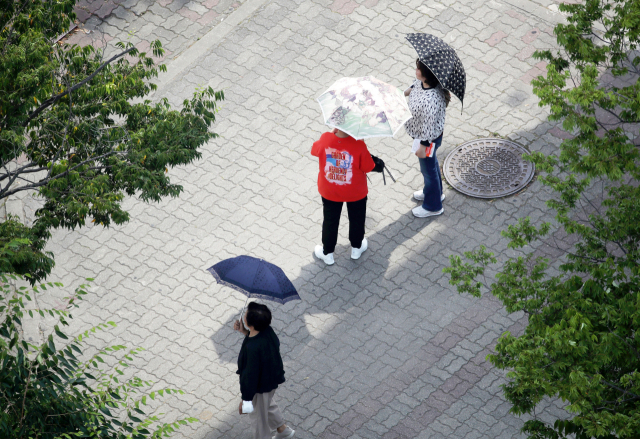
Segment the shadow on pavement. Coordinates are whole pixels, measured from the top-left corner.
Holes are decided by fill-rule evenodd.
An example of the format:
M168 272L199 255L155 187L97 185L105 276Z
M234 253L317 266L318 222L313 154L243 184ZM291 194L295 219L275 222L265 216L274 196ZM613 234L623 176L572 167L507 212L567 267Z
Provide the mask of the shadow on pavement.
M300 276L291 280L296 286L306 309L302 314L293 316L281 308L301 305L297 300L285 305L267 303L274 313L273 326L277 333L294 338L287 343L280 337L283 344L283 360L288 350L285 346L293 342L299 350L300 344L305 345L314 340L305 323L305 316L325 314L343 315L360 291L367 290L384 290L379 283L384 282L392 253L402 244L418 235L431 223L442 217L430 219L416 219L409 211L379 231L367 236L369 248L358 261L350 259L350 245L342 242L336 248L336 263L332 266L326 266L314 256L312 262L302 267ZM238 313L229 318L221 328L210 337L219 360L224 363L236 363L240 340L233 330L233 322L238 318L240 309ZM345 214L341 220L341 230L345 230L349 225ZM342 236L338 241L345 241Z

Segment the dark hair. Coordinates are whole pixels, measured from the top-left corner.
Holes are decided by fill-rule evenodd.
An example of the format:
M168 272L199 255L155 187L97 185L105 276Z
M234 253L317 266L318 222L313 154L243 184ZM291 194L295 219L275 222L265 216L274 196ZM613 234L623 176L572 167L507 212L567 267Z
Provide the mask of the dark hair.
M265 305L254 302L250 302L248 305L246 315L246 320L247 326L252 326L257 332L262 331L268 328L271 324L272 316L269 308Z
M422 75L425 79L426 83L428 83L430 87L434 88L441 84L437 78L432 72L425 64L421 62L419 58L416 61L416 66L420 71ZM451 99L451 96L449 91L443 88L443 92L445 99L445 105L448 106Z

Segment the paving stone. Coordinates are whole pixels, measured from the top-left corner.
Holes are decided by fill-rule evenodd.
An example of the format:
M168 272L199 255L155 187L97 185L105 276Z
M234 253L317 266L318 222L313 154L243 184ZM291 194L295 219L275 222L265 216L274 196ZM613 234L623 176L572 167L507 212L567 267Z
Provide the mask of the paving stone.
M510 254L499 232L525 214L544 222L554 217L544 205L551 192L536 182L518 196L492 201L471 199L447 187L444 216L424 221L412 218L410 194L422 184L418 166L409 152L410 138L402 131L393 139L370 139L366 144L389 164L399 181L384 186L377 176L371 176L366 227L370 248L359 261L350 261L345 212L334 267L325 267L311 255L321 233L321 202L316 188L317 162L309 153L312 144L324 130L315 98L340 76L371 74L403 88L413 81L415 54L401 34L428 29L457 48L469 78L464 111L455 99L448 110L446 131L440 161L459 143L495 132L513 138L531 150L549 154L567 134L545 120L547 109L539 108L528 81L546 68L530 59L533 49L554 46L547 19L523 12L535 0L515 0L514 5L453 0L426 6L422 0L267 0L165 88L162 95L178 106L199 86L210 85L226 93L213 130L221 135L202 148L202 159L168 174L185 189L179 197L147 205L132 197L124 202L132 221L113 228L88 227L74 231L55 231L48 246L58 261L51 278L73 287L94 276L95 290L76 313L71 330L80 331L108 318L118 323L116 330L91 339L91 349L116 339L119 343L146 348L140 368L160 386L181 387L188 393L161 406L167 417L206 416L204 422L178 430L175 438L251 438L250 421L235 412L239 397L235 363L241 340L230 328L246 298L214 281L205 269L221 259L244 253L263 257L282 267L299 291L303 301L271 306L288 379L275 395L297 437L408 438L517 438L524 419L512 415L499 387L506 379L485 360L501 333L522 331L522 314L508 316L492 295L479 299L458 295L442 272L450 257L486 244L503 257ZM238 0L182 0L150 2L128 1L81 3L83 27L92 33L73 36L81 43L100 41L108 51L135 29L131 42L142 47L158 37L169 52L168 64L246 3ZM544 408L545 416L563 416L562 405L551 401ZM46 296L52 304L65 295L62 291ZM552 253L552 264L562 254Z

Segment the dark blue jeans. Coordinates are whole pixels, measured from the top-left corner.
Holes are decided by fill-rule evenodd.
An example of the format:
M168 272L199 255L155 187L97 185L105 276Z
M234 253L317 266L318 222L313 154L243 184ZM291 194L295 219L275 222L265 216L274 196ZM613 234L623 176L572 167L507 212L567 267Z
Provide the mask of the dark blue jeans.
M422 206L425 210L432 211L438 211L442 209L442 205L441 196L443 191L442 186L442 182L439 164L437 158L437 149L441 146L443 134L434 140L435 146L435 150L432 157L427 157L423 159L419 159L420 167L424 180L424 190L423 188L424 200Z

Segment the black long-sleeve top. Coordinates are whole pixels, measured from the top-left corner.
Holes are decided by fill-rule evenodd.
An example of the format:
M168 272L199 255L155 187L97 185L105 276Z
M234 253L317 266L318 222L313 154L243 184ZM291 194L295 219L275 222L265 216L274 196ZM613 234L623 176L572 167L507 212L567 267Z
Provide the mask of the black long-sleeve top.
M243 342L238 358L238 368L237 372L240 376L240 387L242 400L247 401L251 401L256 393L266 393L275 389L281 384L285 382L283 364L279 349L280 343L278 338L272 328L269 327L253 337L246 336Z

